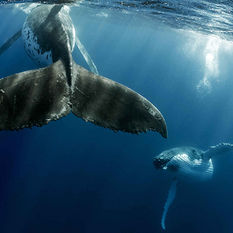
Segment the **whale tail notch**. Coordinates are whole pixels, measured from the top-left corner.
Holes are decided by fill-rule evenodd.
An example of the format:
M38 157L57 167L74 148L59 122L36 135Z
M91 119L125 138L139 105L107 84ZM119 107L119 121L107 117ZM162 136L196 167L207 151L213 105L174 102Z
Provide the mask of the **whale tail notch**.
M0 130L13 130L35 126L41 126L66 115L71 111L77 116L87 121L103 127L109 128L115 131L123 131L133 133L145 132L149 130L158 131L163 137L167 137L166 123L161 113L146 99L132 90L118 83L90 72L73 62L72 73L72 81L71 86L68 85L64 63L60 60L47 67L35 70L27 71L9 76L0 80Z

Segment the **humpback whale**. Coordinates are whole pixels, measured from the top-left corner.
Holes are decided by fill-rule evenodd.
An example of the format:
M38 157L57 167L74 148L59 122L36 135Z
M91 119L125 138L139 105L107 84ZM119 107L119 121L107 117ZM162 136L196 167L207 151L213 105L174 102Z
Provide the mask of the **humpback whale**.
M21 30L17 32L7 41L0 48L0 55L8 48L21 36L23 40L25 49L30 58L40 65L46 67L14 74L4 78L0 79L0 130L18 130L26 127L41 126L65 116L71 112L86 121L117 131L122 131L132 133L138 133L145 132L150 130L159 132L163 137L167 138L167 128L164 118L158 109L144 97L127 87L121 84L89 71L82 67L76 64L72 56L72 52L75 45L75 29L70 16L63 4L53 5L40 5L34 8L28 15Z
M187 178L188 180L192 179L199 180L208 180L213 177L214 167L212 159L217 155L220 155L226 152L233 150L233 144L227 143L220 143L216 145L209 147L209 149L205 151L194 147L178 147L163 151L163 152L158 155L154 157L153 162L155 168L160 170L169 172L175 176L169 190L167 200L165 204L163 214L162 213L161 225L164 230L166 229L165 224L166 216L169 208L175 198L176 192L176 185L178 179Z

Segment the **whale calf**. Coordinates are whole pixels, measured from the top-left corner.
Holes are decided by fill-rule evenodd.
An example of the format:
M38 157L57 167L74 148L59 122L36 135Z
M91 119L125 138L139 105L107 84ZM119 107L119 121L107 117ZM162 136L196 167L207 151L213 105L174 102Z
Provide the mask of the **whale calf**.
M63 4L58 5L40 5L34 8L25 20L22 30L16 33L5 43L0 48L0 55L8 48L21 36L23 38L25 50L30 57L40 65L47 65L46 67L19 73L0 79L0 130L15 130L35 126L41 126L65 116L71 112L86 121L117 131L121 131L135 133L145 132L149 130L159 132L163 137L167 138L167 128L164 118L158 109L146 99L139 94L127 87L109 79L91 72L76 64L72 57L72 52L75 45L75 29L69 14L65 9Z
M167 213L170 206L175 198L176 192L176 188L177 180L180 179L193 180L200 181L209 180L213 175L214 171L213 158L226 152L233 151L233 144L227 143L220 143L212 147L205 151L194 147L178 147L163 151L163 152L153 158L153 163L156 169L173 174L174 178L172 183L169 189L167 200L165 204L163 214L162 213L161 225L164 231L166 229L165 222Z

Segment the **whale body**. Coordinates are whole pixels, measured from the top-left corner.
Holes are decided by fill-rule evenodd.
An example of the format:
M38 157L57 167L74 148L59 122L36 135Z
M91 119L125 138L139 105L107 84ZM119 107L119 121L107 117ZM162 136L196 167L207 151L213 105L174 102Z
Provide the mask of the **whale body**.
M161 169L173 173L177 177L182 177L202 179L209 179L212 177L214 169L213 166L212 158L205 157L205 153L203 150L193 147L177 147L164 151L154 158L153 162L156 169Z
M127 87L109 79L91 72L76 64L72 57L72 52L75 45L75 29L68 12L62 4L56 5L39 5L28 15L24 23L22 30L18 32L3 45L0 48L0 54L4 52L16 40L22 35L26 52L39 66L48 66L35 70L31 70L16 74L0 79L0 130L12 130L35 126L41 126L53 120L56 120L72 112L72 113L88 122L117 131L121 131L133 133L145 132L150 130L159 132L163 137L167 138L167 129L165 121L159 110L150 102L139 94Z
M212 178L214 171L213 158L216 156L220 156L225 153L233 150L233 144L227 143L220 143L216 145L209 147L209 149L205 151L198 148L186 146L184 147L177 147L166 150L162 152L158 155L153 158L153 163L156 169L168 173L173 174L174 177L171 186L170 186L167 199L165 203L161 221L161 226L163 230L166 230L165 220L169 209L174 200L176 195L176 191L177 181L184 178L187 181L193 180L198 181L206 181Z

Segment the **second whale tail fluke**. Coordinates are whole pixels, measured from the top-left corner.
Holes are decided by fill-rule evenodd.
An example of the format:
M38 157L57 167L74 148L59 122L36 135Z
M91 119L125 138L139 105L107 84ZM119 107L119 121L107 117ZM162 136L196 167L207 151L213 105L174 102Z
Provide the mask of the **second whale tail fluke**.
M73 61L71 86L68 85L66 71L63 61L59 60L48 67L24 72L9 76L0 80L0 130L12 130L35 126L40 126L46 124L52 120L56 120L66 115L71 111L77 116L85 120L101 126L109 128L115 131L123 131L133 133L145 132L150 130L159 132L163 137L167 138L167 130L165 121L162 115L156 107L143 97L132 90L116 82L88 71L77 64Z

